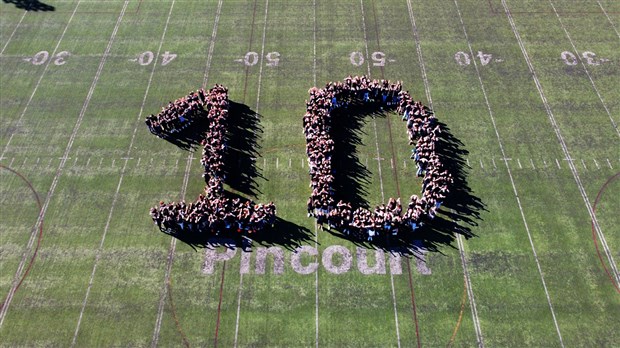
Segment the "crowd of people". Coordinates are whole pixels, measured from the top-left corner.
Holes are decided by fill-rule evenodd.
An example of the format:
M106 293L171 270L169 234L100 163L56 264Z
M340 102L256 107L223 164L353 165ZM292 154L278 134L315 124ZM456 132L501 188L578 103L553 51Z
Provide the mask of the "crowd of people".
M172 134L178 133L191 125L191 124L204 115L204 106L208 95L204 89L200 88L197 92L193 91L185 97L179 98L173 102L171 101L156 115L152 114L145 118L145 122L151 133L162 138L166 138Z
M203 148L201 162L204 169L203 177L207 183L204 193L199 196L196 202L188 204L184 201L168 203L160 202L159 206L151 208L150 214L155 224L163 231L170 234L207 233L216 235L228 232L253 234L275 224L276 208L273 202L266 204L255 204L248 200L229 197L223 186L225 177L223 160L226 149L226 134L229 102L227 88L221 85L215 85L207 94L203 89L171 103L157 116L150 115L147 119L147 124L152 132L158 135L163 134L154 132L153 123L166 124L165 132L178 131L189 125L197 117L205 117L208 127L201 142Z
M414 231L423 225L425 220L434 218L453 181L451 174L442 165L440 157L435 150L441 135L441 129L433 113L421 103L413 100L408 92L402 90L402 83L385 80L372 80L365 76L348 76L341 82L328 82L322 90L315 87L309 90L310 97L306 104L307 109L303 119L303 129L306 140L306 150L308 158L312 192L307 203L308 216L315 216L321 229L325 223L328 228L334 228L345 234L371 241L381 235L395 235L407 231ZM331 136L332 111L337 108L346 108L355 103L359 103L383 107L394 108L406 123L410 144L415 146L410 157L416 162L417 176L423 177L423 182L421 195L411 195L405 211L399 199L390 198L388 204L381 204L372 211L361 207L353 208L350 203L340 200L336 203L333 185L335 172L331 162L334 151L334 142Z

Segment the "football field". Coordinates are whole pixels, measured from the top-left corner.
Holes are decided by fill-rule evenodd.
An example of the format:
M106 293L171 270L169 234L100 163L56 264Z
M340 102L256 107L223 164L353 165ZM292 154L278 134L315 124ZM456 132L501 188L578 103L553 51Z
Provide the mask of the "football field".
M201 346L250 347L620 347L620 20L620 1L610 0L341 0L3 0L0 11L0 347L196 347ZM434 110L453 146L454 165L462 172L452 201L444 203L434 227L415 237L414 254L404 255L400 248L378 248L319 229L306 214L306 201L311 192L302 123L309 89L350 75L368 75L376 79L403 80L403 88ZM280 222L270 238L244 242L243 247L193 247L158 231L147 212L160 201L194 201L204 188L201 149L188 150L151 135L143 118L194 89L227 85L231 102L246 112L245 123L237 123L233 132L244 154L236 165L243 184L230 183L228 190L259 202L275 202ZM397 196L405 202L421 189L404 124L394 112L344 118L341 135L351 141L343 149L351 190L373 207Z

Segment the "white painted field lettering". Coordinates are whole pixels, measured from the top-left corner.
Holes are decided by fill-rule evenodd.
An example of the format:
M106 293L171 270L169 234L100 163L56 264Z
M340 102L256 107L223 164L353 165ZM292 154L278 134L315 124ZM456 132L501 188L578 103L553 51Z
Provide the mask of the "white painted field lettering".
M352 258L350 251L346 247L335 245L333 245L325 249L322 256L322 262L325 269L329 272L335 274L340 274L348 272L351 268ZM336 254L340 254L340 265L335 265L333 259Z
M204 273L211 274L214 272L216 262L225 261L232 259L236 254L237 249L233 246L235 241L230 240L230 246L225 247L225 252L219 252L215 249L206 249L206 255L203 270Z
M362 53L358 51L354 52L351 52L350 57L350 62L355 66L361 66L365 61L364 57Z
M349 58L352 65L357 66L361 66L365 63L366 59L371 59L373 62L373 66L385 66L387 62L395 62L395 59L387 59L385 52L378 51L372 52L369 57L364 57L363 53L359 51L355 51L350 54Z
M269 67L274 67L278 66L280 58L280 53L278 52L269 52L266 56L267 63L265 64Z
M254 52L248 52L244 57L244 64L247 66L252 66L257 64L259 59L259 57L258 53Z
M308 254L311 259L316 259L316 256L318 256L318 252L315 247L305 246L301 246L295 250L295 252L291 254L291 265L294 271L299 274L305 274L303 275L311 274L317 271L318 267L318 262L309 262L307 266L302 265L301 259L303 254Z
M368 258L367 254L368 250L364 248L360 248L356 248L357 254L357 265L358 269L361 273L366 275L371 274L385 274L386 272L384 252L381 250L375 250L374 264L373 268L368 266Z
M58 53L57 53L53 62L55 65L60 66L65 64L66 62L65 58L71 55L70 52L66 51L62 51Z
M594 52L588 51L584 51L581 55L588 65L594 66L598 66L602 63L609 62L609 59L602 58L598 58ZM569 51L565 51L561 53L561 58L566 65L573 66L577 65L578 61L577 56L573 53Z
M137 61L141 66L145 66L150 64L153 60L154 59L154 55L153 52L149 51L142 52L144 53L139 54Z
M577 65L577 58L573 53L566 51L565 51L561 53L561 58L565 63L567 65L572 66Z
M243 58L235 59L236 62L242 62L246 66L253 66L259 63L260 57L259 53L251 51L247 52ZM270 52L265 55L265 58L267 62L265 65L269 67L276 67L279 65L281 54L275 51L274 52Z
M583 53L582 51L582 57L586 60L587 64L592 65L598 66L601 63L600 60L595 60L596 54L592 52L588 51L584 51Z
M162 55L162 61L161 65L164 66L168 64L177 57L177 54L170 53L169 51L165 51Z
M373 52L371 56L373 61L373 66L385 66L386 60L385 56L386 57L385 53L377 51L378 52Z
M41 52L37 52L31 59L31 63L34 65L40 65L44 64L47 60L49 56L49 53L46 51L39 51Z
M479 57L481 64L482 65L484 66L489 64L490 63L492 58L492 54L486 54L481 51L478 51L477 57Z
M45 63L50 57L49 51L40 51L31 57L26 58L23 60L29 62L35 65L41 65ZM65 58L71 55L69 51L61 51L54 56L53 61L54 65L59 66L66 64Z
M456 53L455 53L454 57L457 63L461 66L467 66L471 64L471 61L469 56L467 53L460 51Z
M284 250L277 246L267 247L259 247L252 251L249 247L241 248L240 265L240 274L250 274L254 269L254 274L261 275L268 273L267 267L269 255L272 255L273 265L271 270L272 274L283 274L290 255L290 266L295 273L305 275L317 273L320 261L329 274L343 274L352 270L353 256L351 250L346 247L338 245L333 245L326 248L320 258L319 251L315 246L301 246L290 252ZM358 271L364 275L383 275L387 274L385 252L381 250L373 250L357 247L355 253ZM203 274L215 274L216 264L233 259L237 253L237 248L231 239L215 238L213 243L224 247L205 249L205 259L202 270ZM407 250L402 250L395 250L389 253L389 266L391 275L402 275L401 254ZM255 267L250 266L254 256ZM374 253L374 256L367 256Z
M469 66L471 63L471 58L469 54L460 50L459 52L455 53L454 57L457 63L461 66ZM489 53L483 53L482 51L478 51L477 56L480 60L482 66L485 66L492 62L503 62L503 59L493 59L493 55Z
M258 247L256 253L256 257L255 274L264 274L265 272L267 255L269 254L273 255L273 274L280 274L284 273L284 253L282 249L277 247L268 247L270 248Z

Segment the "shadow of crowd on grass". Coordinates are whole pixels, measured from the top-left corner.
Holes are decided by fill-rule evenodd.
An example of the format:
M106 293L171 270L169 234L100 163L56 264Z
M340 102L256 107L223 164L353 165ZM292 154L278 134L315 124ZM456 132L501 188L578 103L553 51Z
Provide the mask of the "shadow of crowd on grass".
M259 140L263 132L260 122L261 116L244 104L229 101L229 110L227 122L226 142L227 148L224 157L224 166L225 182L233 191L227 190L225 194L231 199L238 198L243 202L248 201L247 197L255 198L262 193L257 186L257 179L268 180L262 176L256 164L256 160L260 152ZM310 241L312 237L311 230L280 218L276 217L274 226L252 234L251 239L258 244L266 246L278 245L292 250ZM206 118L199 119L190 126L180 132L166 136L165 140L187 151L195 151L201 147L200 143L208 126ZM211 246L214 239L213 235L206 233L177 233L173 231L164 231L196 249ZM222 231L220 237L230 238L238 242L239 247L245 238L243 234L230 231Z
M451 173L454 181L435 219L424 219L424 225L413 232L400 233L396 236L385 234L380 238L376 238L371 242L347 235L338 230L330 229L329 233L350 241L356 245L372 249L378 249L419 257L419 251L441 252L443 246L454 247L455 238L460 235L468 239L477 235L472 230L481 219L480 211L486 210L485 204L473 192L467 183L468 167L466 159L469 153L465 148L465 144L451 133L450 128L444 123L438 122L442 132L436 150L444 167ZM399 117L388 114L395 113L372 105L364 104L342 109L335 109L332 113L332 137L336 151L334 155L334 168L336 172L334 185L335 199L351 202L354 207L370 208L370 204L365 198L368 194L371 173L359 160L357 147L364 145L362 140L364 124L371 118ZM398 178L399 182L410 188L411 179L416 178L413 168L411 176ZM413 192L401 192L401 199L407 199ZM407 160L414 169L414 162ZM342 117L339 113L347 113L346 117ZM397 128L396 133L403 129Z
M55 11L55 7L41 2L37 0L3 0L4 3L10 4L14 4L16 8L21 9L28 11L39 12L46 12Z
M441 252L441 247L447 246L454 247L455 236L462 235L467 239L476 236L472 230L481 218L480 211L485 209L485 205L472 191L467 182L468 168L466 161L468 153L461 141L452 134L446 124L439 122L442 130L442 135L436 149L445 168L452 174L454 182L435 219L425 221L424 226L411 233L401 233L397 236L385 235L370 242L349 236L333 229L328 232L341 238L349 240L356 245L371 249L380 249L405 255L417 256L420 250ZM351 202L356 207L371 208L367 199L371 173L359 160L357 148L363 146L362 135L364 125L371 117L382 118L389 117L387 112L377 107L359 105L344 109L334 110L332 135L335 149L334 159L336 174L334 184L335 198ZM226 184L235 192L225 192L232 198L238 197L243 201L248 200L242 195L255 198L261 193L257 186L257 179L265 180L255 162L260 152L259 140L263 131L260 125L260 116L246 105L230 101L227 137L228 148L225 157ZM251 235L252 242L266 247L276 245L292 250L313 240L313 233L304 227L278 217L273 227ZM183 150L194 151L199 147L203 132L208 126L205 121L197 121L193 126L166 139ZM213 234L182 234L168 233L196 249L213 246ZM220 236L233 239L241 248L245 237L228 231ZM410 178L399 178L400 183L416 177L413 171ZM339 116L335 113L347 113L346 117ZM403 192L405 200L411 193Z

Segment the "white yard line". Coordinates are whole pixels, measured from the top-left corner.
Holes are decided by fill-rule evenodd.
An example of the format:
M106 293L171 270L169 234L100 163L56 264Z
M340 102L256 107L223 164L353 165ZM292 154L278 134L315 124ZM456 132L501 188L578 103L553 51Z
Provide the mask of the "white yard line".
M570 154L554 115L550 107L537 75L531 61L517 28L511 13L507 6L506 1L502 0L502 4L512 29L528 67L546 111L548 117L555 132L564 154L567 159L572 158ZM569 167L572 173L578 188L595 228L596 233L604 250L614 277L617 284L620 284L620 275L613 257L592 207L573 161L567 161Z
M123 175L127 165L127 161L125 161L112 203L112 206L109 213L104 230L96 255L95 260L84 299L82 305L73 337L71 347L75 346L85 308L93 283L99 259L100 259L105 239L111 220L113 209L117 201ZM87 96L87 98L80 113L80 117L74 133L71 138L70 143L72 145L76 133L87 109L102 71L123 18L129 2L129 0L126 0L119 16L107 45L105 52L100 62L95 78ZM64 157L68 157L70 145L65 153Z
M316 0L313 0L313 86L317 86L317 67L316 40L317 42L316 33L317 31ZM315 273L315 348L319 348L319 279L319 269ZM315 218L314 220L315 247L318 251L319 246L318 243L318 232L316 220ZM316 259L317 265L319 261L317 253ZM303 160L302 162L302 168L303 166Z
M151 347L157 347L162 323L164 305L168 290L168 286L176 249L176 238L171 238L170 246L168 251L166 269L164 278L164 282L160 291L160 297L154 330L151 343ZM223 0L219 0L215 16L214 25L212 30L211 39L207 56L207 60L203 77L202 87L207 89L207 86L215 42L217 37L217 30L219 22ZM191 164L193 160L193 152L190 152L187 158L181 191L181 200L185 200L186 192L188 186Z
M421 50L421 47L414 15L411 0L407 0L408 10L414 38L416 45L416 50L421 70L426 94L429 105L433 110L433 103L423 58ZM468 294L472 312L472 317L477 337L477 342L479 347L484 347L484 343L475 301L468 272L466 274L466 278L468 282ZM459 251L461 255L462 267L466 270L466 265L462 243L459 244ZM457 238L459 242L460 242L460 234ZM502 158L506 158L505 153ZM469 167L469 161L467 160L468 165ZM482 167L482 161L480 163Z
M22 257L12 285L0 314L0 327L1 327L11 302L16 289L19 277L25 265L28 252L31 250L35 238L36 232L42 222L63 170L74 141L88 106L106 60L107 56L104 54L89 90L89 91L77 119L67 145L52 182L44 203L38 217L25 252ZM111 47L128 4L129 0L126 0L118 19L105 51L108 53ZM74 16L79 4L79 1L72 14L71 19ZM60 41L55 48L58 48ZM66 32L66 27L62 37Z
M1 57L7 47L11 41L14 35L21 24L24 18L29 11L24 11L24 12L14 29L10 35L7 41L0 52L0 55Z
M480 324L479 320L479 316L477 312L477 308L474 295L471 281L467 265L467 263L464 251L464 246L462 241L462 237L459 233L457 236L457 243L459 250L462 266L466 282L466 287L468 296L470 303L470 308L472 316L474 322L474 326L477 338L478 347L484 347L484 342Z
M258 82L256 103L255 112L258 116L259 113L260 99L262 80L263 64L265 45L268 14L269 4L269 0L266 0L265 3L264 22L261 47L259 75ZM237 347L239 330L240 313L242 288L243 280L243 273L240 273L240 278L238 290L238 296L236 316L235 322L234 347ZM264 169L266 169L266 160L264 157Z
M33 99L53 59L48 59L40 76L22 112L15 125L16 128L20 126L29 106ZM56 53L74 17L81 2L80 0L76 5L56 45L50 56L54 56ZM0 153L0 158L4 158L7 151L14 136L18 132L15 129L11 134L1 154ZM2 315L0 312L0 327Z
M512 187L528 237L540 277L551 313L561 346L564 347L564 345L560 330L552 303L550 297L536 250L523 209L510 168L507 161L504 161ZM477 76L485 101L487 108L496 136L502 155L505 159L507 157L496 123L494 115L492 110L490 104L484 83L483 83L479 69L476 60L473 60L475 71L476 69ZM470 54L473 55L473 51L469 37L466 30L458 4L457 0L454 0L457 10L465 38L466 38ZM482 339L481 335L478 339Z
M603 7L599 0L597 0L597 3L606 17L611 26L618 37L619 38L620 38L620 34L617 29L613 22L606 11Z
M612 116L611 113L606 104L589 71L586 65L582 59L577 59L582 66L589 80L601 103L605 110L618 137L620 137L620 130L617 125ZM581 56L580 52L577 49L570 35L563 22L552 1L549 0L549 4L550 4L561 26L573 49L575 53L579 56Z
M376 118L372 117L374 130L377 159L380 188L382 203L385 203L385 197L383 179L381 164L381 157L378 142L378 138L376 122ZM397 346L401 348L401 341L399 324L398 315L395 292L394 281L392 272L390 272L390 278L391 292L393 304L395 327L397 342ZM369 57L369 53L367 33L363 0L360 0L360 4L364 38L364 42L366 57ZM370 61L368 58L366 61L368 77L371 78L370 67Z

